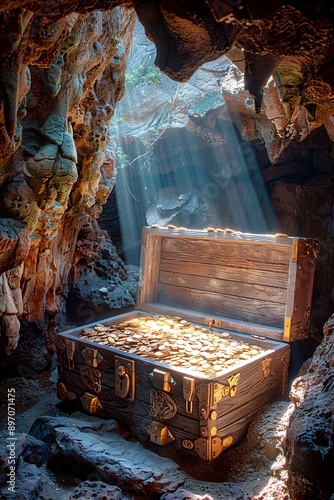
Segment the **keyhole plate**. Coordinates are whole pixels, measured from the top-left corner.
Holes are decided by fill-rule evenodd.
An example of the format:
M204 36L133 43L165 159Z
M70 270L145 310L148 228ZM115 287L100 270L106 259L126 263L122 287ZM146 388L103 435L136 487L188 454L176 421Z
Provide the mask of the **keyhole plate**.
M115 395L121 398L133 401L135 400L135 362L119 356L115 356Z

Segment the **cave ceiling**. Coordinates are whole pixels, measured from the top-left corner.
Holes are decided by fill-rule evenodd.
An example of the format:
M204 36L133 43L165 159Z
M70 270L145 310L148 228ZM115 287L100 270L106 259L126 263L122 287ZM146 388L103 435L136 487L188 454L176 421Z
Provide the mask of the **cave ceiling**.
M254 98L255 111L259 112L263 106L263 89L271 76L275 81L275 95L271 95L269 101L265 106L271 116L278 114L285 115L281 127L277 129L278 136L302 140L315 128L325 124L330 140L334 140L334 93L334 67L332 63L334 55L333 29L334 9L331 0L302 2L298 0L283 3L278 0L271 2L236 0L232 2L216 0L199 1L185 0L118 0L54 1L42 2L38 0L4 0L0 7L0 31L1 89L6 111L6 126L8 135L12 137L15 126L13 89L7 84L6 77L7 72L18 71L17 66L32 63L46 68L53 59L52 40L57 34L49 35L52 25L59 27L59 20L74 13L85 16L93 10L107 10L119 6L134 8L148 38L155 43L157 49L156 64L163 72L176 81L186 81L199 66L224 54L229 56L244 72L244 86ZM27 49L20 62L14 55L28 25L32 26L29 37L36 39L36 25L40 26L39 38L43 38L43 31L47 32L50 51L45 46L40 52L40 57L31 61ZM239 49L237 61L233 59L235 47ZM34 23L29 22L33 15L35 19Z

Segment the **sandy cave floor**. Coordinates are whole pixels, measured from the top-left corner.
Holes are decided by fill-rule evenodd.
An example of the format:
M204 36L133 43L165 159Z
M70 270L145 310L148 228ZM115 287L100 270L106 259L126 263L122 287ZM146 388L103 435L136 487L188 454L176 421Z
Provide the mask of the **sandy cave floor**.
M232 482L244 492L246 498L254 500L289 500L286 484L287 474L284 468L284 461L280 451L280 442L284 435L291 408L288 401L275 403L257 418L252 425L246 439L234 448L225 451L221 462L220 457L209 465L206 463L196 468L195 474L191 459L186 455L176 466L184 470L196 479L203 481L203 477L219 482L224 481ZM15 387L16 399L16 432L28 434L32 425L39 416L70 416L68 410L57 397L56 392L57 371L55 362L50 371L28 378L21 377L4 380L0 380L0 396L7 394L7 388ZM51 472L45 463L40 469L43 488L39 500L69 500L79 483L81 479L62 473ZM1 397L0 430L5 432L7 424L7 402ZM71 414L83 419L90 419L89 415L77 411Z

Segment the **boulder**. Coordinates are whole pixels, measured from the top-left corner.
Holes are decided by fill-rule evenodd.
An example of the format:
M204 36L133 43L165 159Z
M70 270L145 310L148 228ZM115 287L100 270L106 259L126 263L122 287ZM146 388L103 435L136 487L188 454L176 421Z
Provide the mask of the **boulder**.
M333 473L334 453L334 400L333 396L334 386L334 315L325 325L324 331L325 335L323 341L316 350L306 373L295 379L292 385L290 397L295 405L295 409L291 416L290 423L287 432L285 447L285 452L289 477L288 483L291 496L295 499L314 498L325 500L329 499L334 492L334 477Z

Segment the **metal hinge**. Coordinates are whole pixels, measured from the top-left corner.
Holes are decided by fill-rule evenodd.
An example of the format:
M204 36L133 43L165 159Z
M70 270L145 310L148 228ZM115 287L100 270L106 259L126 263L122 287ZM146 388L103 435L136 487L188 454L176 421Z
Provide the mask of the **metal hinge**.
M265 336L261 336L256 334L251 334L251 337L256 339L265 340L266 340L266 337Z
M217 404L222 399L227 396L233 397L236 395L237 385L240 377L240 373L237 373L228 378L228 385L221 384L217 383L209 383L199 384L196 389L196 394L199 400L199 410L201 419L205 419L209 418L209 414L211 407Z
M158 389L168 392L170 392L172 387L176 384L170 373L156 368L154 368L152 372L149 375L150 378L152 382L152 385Z
M91 348L89 347L85 347L81 353L85 360L86 365L90 366L88 367L96 368L103 359L103 358L98 349Z
M154 421L150 423L150 424L146 429L150 437L150 441L161 446L164 446L176 439L166 425L156 421Z
M185 440L182 442L182 446L187 449L190 450L194 449L200 458L209 461L214 459L219 456L222 451L226 448L232 445L233 441L233 436L227 436L222 438L215 436L216 437L203 438L199 438L193 441L189 440Z
M124 358L119 356L115 356L115 393L118 397L132 401L136 400L135 399L135 361Z
M216 383L208 383L206 384L199 384L196 390L196 394L199 400L199 410L201 419L207 419L209 416L210 408L215 405L224 397L228 396L230 392L230 387L222 384Z

